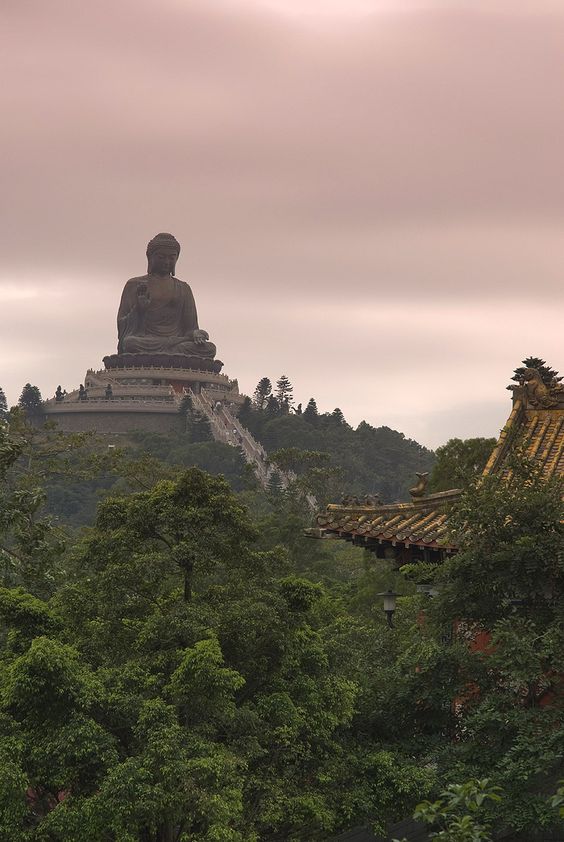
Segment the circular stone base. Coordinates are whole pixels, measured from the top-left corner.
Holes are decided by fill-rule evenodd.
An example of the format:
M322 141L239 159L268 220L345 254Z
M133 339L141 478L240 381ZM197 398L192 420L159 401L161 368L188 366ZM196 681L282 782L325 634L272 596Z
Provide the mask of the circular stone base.
M129 368L141 368L150 367L184 369L188 369L207 372L219 373L224 365L220 360L213 360L195 356L183 355L153 354L126 354L115 354L104 357L103 360L106 370Z

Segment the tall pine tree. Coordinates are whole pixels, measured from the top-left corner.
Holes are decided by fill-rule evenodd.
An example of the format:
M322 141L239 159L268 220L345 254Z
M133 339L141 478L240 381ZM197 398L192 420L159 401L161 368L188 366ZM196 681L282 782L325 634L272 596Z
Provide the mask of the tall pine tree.
M312 396L309 401L303 413L303 419L309 423L313 425L317 424L319 418L319 414L317 405L315 400Z
M339 407L336 407L331 414L331 418L333 422L339 425L345 425L346 421L344 415L342 411Z
M257 408L261 410L265 408L267 402L269 397L272 393L272 384L269 378L263 377L258 383L253 395L253 400Z
M207 417L202 413L198 411L191 411L188 426L188 430L190 441L193 443L197 443L211 441L213 437L211 426Z
M18 404L26 413L29 418L41 416L43 411L42 404L42 399L40 391L38 387L27 383L23 388L22 392L19 399Z
M189 394L186 394L182 399L179 406L179 412L182 416L186 417L192 410L192 400Z
M4 391L0 386L0 421L4 420L8 416L8 411L7 400Z
M288 377L283 374L276 383L276 397L280 407L285 405L290 406L292 402L293 387Z
M269 476L268 480L267 489L267 493L273 496L278 496L282 494L284 489L283 488L282 482L280 474L277 470L272 470Z
M267 401L266 406L266 411L269 415L273 416L278 414L280 410L279 404L276 398L272 395L270 395Z
M251 422L252 424L253 410L252 403L250 397L245 397L244 401L240 408L238 413L238 417L240 422L244 427L248 427Z

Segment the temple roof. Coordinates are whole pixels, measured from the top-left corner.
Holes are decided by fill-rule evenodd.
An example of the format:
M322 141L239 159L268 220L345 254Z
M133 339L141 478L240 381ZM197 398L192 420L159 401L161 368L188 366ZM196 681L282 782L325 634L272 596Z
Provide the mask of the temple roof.
M543 476L547 479L553 476L564 475L564 405L550 408L537 408L529 406L518 397L514 402L513 410L487 463L484 474L499 473L509 476L510 472L507 462L514 446L518 443L522 446L524 455L534 460L542 466Z
M329 504L326 512L317 516L317 528L325 533L332 533L337 537L357 536L366 539L374 539L379 542L401 543L405 546L415 545L420 547L454 549L454 546L447 536L448 509L460 495L460 490L444 491L410 503L399 503L377 506L348 506Z
M412 491L413 501L384 505L368 497L363 505L354 498L346 498L339 504L329 504L326 511L317 516L316 527L305 531L309 537L330 537L347 539L366 546L386 545L407 548L413 547L450 552L457 549L448 531L449 510L460 497L462 491L455 489L423 497L425 483L421 479ZM513 409L484 470L484 475L499 474L510 479L512 473L509 464L510 455L518 446L524 455L540 464L544 477L564 476L564 387L555 382L549 386L545 385L536 369L526 369L524 378L519 385L510 387L513 392Z

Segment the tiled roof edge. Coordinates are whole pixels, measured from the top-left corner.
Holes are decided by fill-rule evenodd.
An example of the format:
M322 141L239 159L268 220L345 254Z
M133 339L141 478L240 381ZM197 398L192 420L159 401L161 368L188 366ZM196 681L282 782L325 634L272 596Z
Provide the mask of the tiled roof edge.
M494 448L483 471L482 476L487 476L495 470L505 457L509 442L510 435L517 427L520 423L524 415L524 408L523 403L520 399L516 399L509 417L506 423L502 429L497 443Z
M406 510L423 510L440 505L453 502L459 498L462 493L461 489L451 489L446 491L440 492L407 502L399 502L384 504L377 506L365 506L361 505L345 506L338 504L328 504L327 508L327 512L338 512L343 514L360 515L371 513L377 513L383 515Z

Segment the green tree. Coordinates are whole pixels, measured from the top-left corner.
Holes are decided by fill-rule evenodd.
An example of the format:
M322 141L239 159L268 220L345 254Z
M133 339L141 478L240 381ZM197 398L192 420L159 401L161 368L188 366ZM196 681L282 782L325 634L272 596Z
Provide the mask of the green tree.
M213 438L211 425L207 417L202 413L198 411L192 411L189 418L188 425L188 433L190 442L195 443L211 441Z
M171 450L170 457L178 467L186 467L193 466L215 475L221 475L228 481L231 488L236 491L249 490L256 490L257 483L252 466L247 463L240 449L222 442L210 441L205 441L190 445L187 449L181 448Z
M484 814L484 809L489 801L497 802L501 801L498 787L492 787L488 779L471 780L463 784L451 784L441 794L439 800L432 802L426 800L417 806L413 817L439 829L431 832L429 837L440 842L492 842L490 821Z
M179 410L180 415L186 418L192 410L193 406L191 395L185 394L179 404Z
M551 800L551 806L558 809L560 817L564 820L564 781L561 781L558 789L554 795Z
M64 528L50 517L45 509L46 495L43 485L68 475L70 463L75 453L83 448L88 438L88 434L66 435L50 429L32 426L21 407L11 411L9 427L0 425L0 581L2 585L23 585L36 595L44 596L53 592L59 572L59 561L63 553L67 536Z
M302 474L310 468L315 467L321 467L326 465L330 458L330 454L314 451L306 451L293 447L282 448L270 454L269 461L274 464L285 473L292 472L298 474Z
M272 393L272 384L269 378L263 377L258 383L253 395L253 399L255 406L262 411L265 407L269 397Z
M491 475L467 489L450 520L460 551L441 566L440 574L443 590L435 604L450 612L452 618L463 617L485 624L490 624L506 617L515 599L526 599L528 616L545 620L554 615L553 596L564 583L564 570L561 563L561 554L564 531L563 520L562 481L557 477L546 481L538 465L517 453L511 460L511 482L498 475Z
M302 416L280 412L275 398L271 396L264 412L253 409L245 416L245 425L268 452L293 447L306 451L317 451L330 453L330 467L341 471L346 492L359 495L379 493L384 500L393 500L407 495L416 471L429 471L434 463L434 454L417 443L406 438L403 434L386 427L375 428L363 421L355 431L347 423L335 423L330 414L320 415L314 425L308 421L307 409Z
M242 426L247 427L252 424L254 411L251 399L246 396L237 414Z
M315 426L317 424L319 417L318 407L314 398L310 398L306 407L304 411L303 416L304 420L311 424Z
M148 689L142 684L150 680L150 672L121 663L122 683L113 668L93 669L76 648L44 636L32 640L27 650L4 665L0 749L11 749L8 779L10 786L9 839L34 840L54 839L69 842L84 837L94 842L122 839L157 841L179 838L184 829L196 839L222 838L244 839L233 827L241 810L241 791L237 780L238 764L234 754L209 737L211 722L223 723L229 716L234 692L243 682L234 670L225 669L216 639L212 637L185 649L164 693L174 704L162 698L134 698ZM211 714L205 727L205 714L191 708L191 729L180 723L186 695L204 701ZM127 715L123 704L133 705ZM18 733L17 742L9 733Z
M333 411L330 416L332 422L338 425L345 425L346 421L343 413L341 409L337 407Z
M18 406L24 410L29 418L38 418L42 416L43 412L42 399L40 391L38 387L27 383L23 388L22 392L18 401Z
M292 402L293 387L288 377L283 374L276 383L276 398L279 406L282 407L286 404L286 405L290 406Z
M159 479L174 479L187 467L197 467L212 474L221 474L227 479L233 489L238 491L256 487L253 475L239 449L218 441L210 440L195 442L190 441L190 436L183 433L173 433L161 434L137 432L130 434L129 447L116 454L110 463L110 468L115 478L116 489L122 491L149 490Z
M4 391L0 386L0 422L6 419L8 413L8 409L7 400Z
M273 451L268 460L292 479L286 491L297 498L306 509L311 505L313 498L316 506L321 506L337 496L342 478L342 471L338 468L330 465L330 454L314 451L304 451L297 448L290 447Z
M388 686L396 651L381 620L369 612L354 618L348 609L363 565L348 558L353 549L302 540L303 509L291 494L272 499L246 491L262 512L259 532L244 507L223 480L192 469L177 477L173 468L111 451L98 459L121 475L120 491L101 502L96 523L61 557L61 567L43 601L20 587L0 589L0 756L4 759L1 790L9 805L0 807L0 828L7 838L24 842L72 842L81 837L93 842L160 842L185 835L197 842L323 839L349 824L352 816L381 823L408 811L428 791L434 774L413 760L414 747L384 745L382 734L402 733L393 699L401 701L402 691ZM15 441L13 424L0 449L15 493L27 480L27 438L31 434L44 456L32 456L33 477L50 475L66 456L51 433L24 426L21 440ZM175 461L186 437L146 437L137 442ZM340 585L332 592L331 559L344 552ZM12 520L22 500L11 494ZM42 547L30 548L30 561L39 560ZM324 470L316 455L307 470ZM372 579L370 597L384 586ZM407 634L401 619L397 633Z
M213 438L210 422L202 412L194 409L193 402L191 397L188 393L182 399L179 406L179 413L185 418L185 427L189 440L194 443L209 441Z
M267 491L269 495L277 496L283 493L283 486L282 481L279 470L272 470L269 475L268 480Z
M496 438L474 438L463 440L454 437L436 450L436 461L429 480L429 491L434 492L446 491L455 488L465 489L481 475L496 443Z
M266 412L271 416L277 415L280 411L280 405L277 399L271 394L268 398L266 406Z
M243 507L237 503L224 479L208 477L197 468L188 469L176 482L162 481L149 491L123 498L111 497L105 500L99 509L98 523L107 539L116 549L121 547L122 551L136 549L139 553L150 554L158 551L164 552L165 564L176 566L182 571L184 583L184 599L189 602L192 598L194 577L204 571L208 573L217 565L226 552L235 557L243 557L245 544L254 536L254 530Z
M448 627L455 630L455 645L449 648L458 665L450 680L450 696L456 703L450 729L457 739L441 750L440 761L446 780L488 775L493 785L502 787L506 796L497 811L499 824L521 831L553 826L554 817L541 792L558 770L564 736L564 724L558 699L560 677L564 668L564 619L562 602L558 596L564 588L563 542L564 520L562 483L557 479L545 480L537 466L517 454L511 463L511 480L492 475L466 490L453 522L460 551L442 564L435 573L439 594L428 606L425 634L440 649L440 637ZM439 682L431 669L423 682L429 694ZM443 683L442 692L447 695L448 685Z

